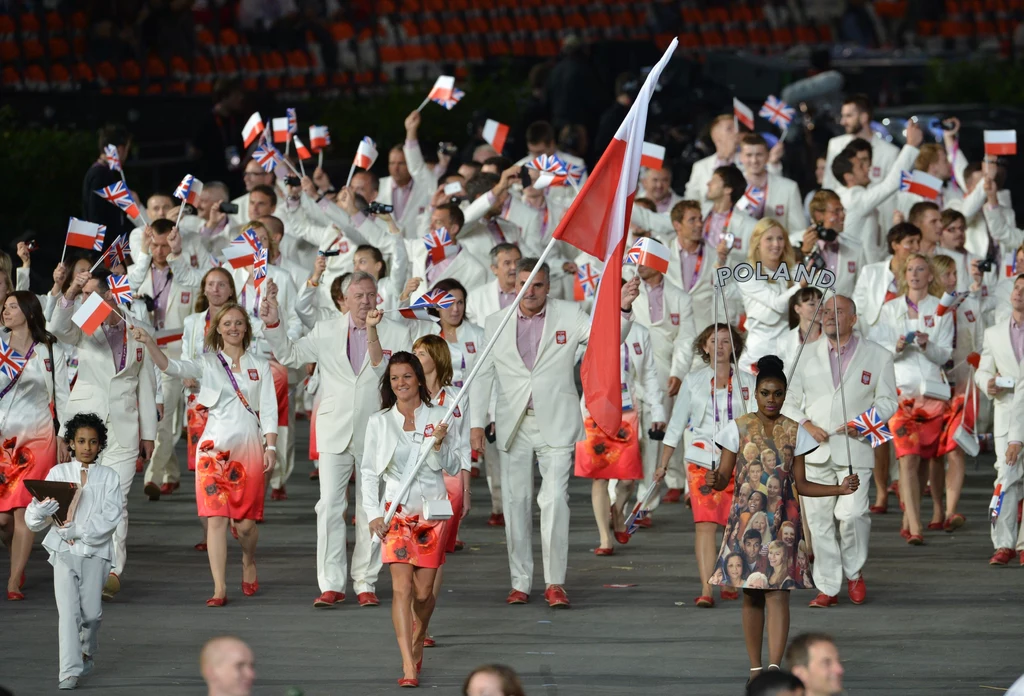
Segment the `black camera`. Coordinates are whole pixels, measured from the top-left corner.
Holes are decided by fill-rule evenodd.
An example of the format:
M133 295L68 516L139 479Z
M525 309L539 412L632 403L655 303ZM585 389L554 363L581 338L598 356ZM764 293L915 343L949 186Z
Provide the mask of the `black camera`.
M285 176L285 182L287 186L297 187L301 185L301 178L294 176Z
M531 186L532 182L529 172L529 169L525 166L520 166L519 177L521 185L525 188Z
M375 201L368 204L367 212L370 214L390 214L394 211L392 205L383 204Z
M990 258L986 258L978 263L978 269L981 274L986 273L992 271L995 267L995 261Z
M819 223L815 223L815 231L819 239L827 243L834 242L838 237L839 233L835 230L830 228L826 228L823 223L817 222Z
M459 150L457 146L453 143L449 142L440 142L438 146L438 150L439 154L445 155L451 157L453 157L458 154Z
M142 300L146 306L147 312L151 313L155 311L155 300L151 296L147 295L140 295L135 298Z
M237 214L239 211L239 207L237 204L225 201L220 203L219 207L219 211L226 214Z
M955 127L952 117L944 116L940 118L939 126L942 130L947 131L953 131Z
M657 441L662 441L665 436L665 431L661 430L648 429L648 434L650 440Z

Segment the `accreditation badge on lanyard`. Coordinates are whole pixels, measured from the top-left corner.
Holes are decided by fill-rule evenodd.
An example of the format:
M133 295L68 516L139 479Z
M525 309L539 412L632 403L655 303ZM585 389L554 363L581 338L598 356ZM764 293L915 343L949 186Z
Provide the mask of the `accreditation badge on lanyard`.
M623 371L623 381L621 382L622 402L622 412L632 411L634 407L627 380L630 366L629 353L629 349L628 345L623 345L624 362Z

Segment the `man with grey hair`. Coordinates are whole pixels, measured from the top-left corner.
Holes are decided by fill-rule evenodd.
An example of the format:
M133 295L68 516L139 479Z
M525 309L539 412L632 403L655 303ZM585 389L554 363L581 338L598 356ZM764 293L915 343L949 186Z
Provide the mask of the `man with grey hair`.
M536 458L543 481L537 500L541 513L541 534L546 600L551 607L568 607L570 603L563 587L566 573L569 523L568 486L575 443L585 437L574 378L576 348L587 344L590 334L590 318L578 303L549 299L549 270L545 263L528 286L515 313L515 325L497 333L504 311L493 313L485 321L485 345L497 334L497 340L489 356L481 364L477 379L470 387L472 404L489 404L495 391L495 437L501 463L501 485L512 588L506 600L510 605L527 603L533 579L532 530L533 462ZM620 340L624 340L632 325L632 305L640 290L638 277L621 287L621 306L623 317ZM488 409L474 408L471 414L471 443L474 450L484 451ZM535 258L522 258L517 265L516 289L521 290L539 261Z
M369 312L379 315L376 309L377 290L373 275L355 270L341 284L347 314L328 320L320 320L309 334L295 341L290 340L279 315L276 293L271 290L261 304L260 315L265 325L264 335L278 361L291 368L300 368L309 363L317 363L323 396L316 413L317 448L319 452L320 498L315 508L317 516L317 570L320 595L314 602L314 607L329 608L345 599L346 577L346 530L347 488L351 475L356 471L356 544L353 552L351 575L360 606L376 606L375 582L382 565L379 546L372 545L365 511L362 506L361 478L356 470L361 463L364 444L363 437L370 415L380 409L379 383L387 368L387 361L394 352L412 350L412 339L407 324L384 319L375 325L367 323Z
M820 312L825 340L817 341L805 350L798 364L786 367L791 379L783 413L800 422L820 445L805 457L807 480L825 485L839 484L850 468L866 481L874 465L871 442L847 423L873 408L880 424L887 422L897 409L893 356L889 350L854 333L857 322L856 306L852 299L827 291ZM820 594L809 604L814 608L825 608L836 605L843 575L848 578L848 591L851 602L861 605L866 599L866 586L861 571L866 561L871 523L868 506L868 485L862 485L853 495L802 500L814 547L815 559L814 580ZM840 539L836 541L836 520Z

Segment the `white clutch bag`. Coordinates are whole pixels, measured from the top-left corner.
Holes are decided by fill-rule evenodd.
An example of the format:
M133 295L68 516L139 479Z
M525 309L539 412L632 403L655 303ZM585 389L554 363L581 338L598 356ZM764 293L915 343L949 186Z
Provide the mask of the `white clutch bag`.
M977 421L977 412L978 408L977 399L977 395L973 387L973 368L969 375L968 383L969 385L965 398L964 407L964 413L960 423L954 432L953 439L962 450L970 457L977 457L980 452L980 443L975 433L968 429L965 425L968 409L973 408L975 424Z
M440 500L423 500L423 519L428 521L443 520L449 520L453 515L453 510L449 499L445 498Z
M944 377L940 380L932 380L926 379L922 380L921 391L924 397L948 402L951 397L951 389L949 384Z
M684 461L706 469L713 469L714 459L711 448L711 442L702 439L691 442L686 445L684 452Z

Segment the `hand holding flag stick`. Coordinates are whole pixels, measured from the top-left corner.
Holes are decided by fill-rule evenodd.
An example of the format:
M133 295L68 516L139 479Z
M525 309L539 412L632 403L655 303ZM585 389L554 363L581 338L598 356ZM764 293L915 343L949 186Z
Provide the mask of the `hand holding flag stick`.
M421 111L431 101L451 99L454 91L454 87L455 77L443 75L438 77L428 95L415 111Z

